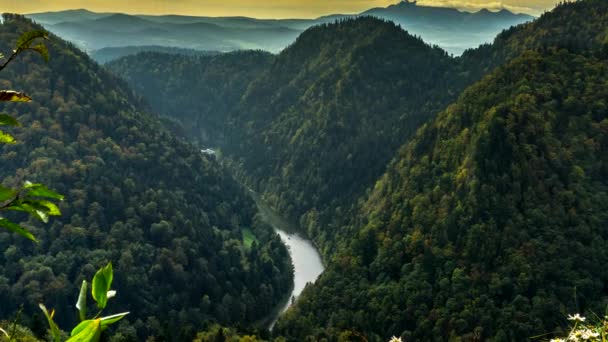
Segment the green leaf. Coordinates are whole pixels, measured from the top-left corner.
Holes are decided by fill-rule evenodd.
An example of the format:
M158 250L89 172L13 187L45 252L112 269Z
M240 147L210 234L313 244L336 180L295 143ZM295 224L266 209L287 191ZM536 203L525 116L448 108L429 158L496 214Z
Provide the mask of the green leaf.
M31 45L33 41L39 38L45 39L48 38L48 34L46 31L40 30L33 30L35 31L30 31L25 33L21 35L17 41L16 46L16 51L18 52L25 49L30 48Z
M105 308L107 304L107 295L111 285L113 278L113 272L112 265L110 262L108 265L100 269L95 275L92 282L92 295L94 299L97 303L97 306L101 309Z
M0 218L0 227L2 227L8 230L18 234L26 238L35 242L37 242L37 241L33 234L28 231L24 228L19 225L8 220L9 219Z
M26 212L35 217L44 223L48 223L48 216L47 212L30 204L22 201L20 201L7 207L6 210Z
M60 210L57 205L49 201L45 200L40 200L27 198L27 199L22 202L28 204L33 207L38 211L44 212L46 215L51 216L60 216L61 214Z
M0 144L4 143L5 144L12 144L16 143L16 142L15 138L11 135L0 130Z
M87 320L82 322L73 329L70 336L72 336L65 342L95 342L99 341L101 333L101 319L95 319L93 320Z
M47 309L43 304L39 304L40 309L42 310L47 320L50 327L51 332L52 342L60 342L61 337L59 328L58 328L57 324L53 321L54 311L50 314L49 314Z
M36 46L29 48L32 50L39 53L43 58L46 61L44 62L48 62L50 58L48 50L45 44L40 43L42 44L37 44Z
M32 98L25 94L24 93L10 90L0 90L0 101L9 102L31 102Z
M0 114L0 125L19 126L21 126L20 125L19 121L18 121L11 116L6 114Z
M129 312L126 312L122 313L109 316L103 317L101 319L101 324L102 328L106 326L108 326L117 322L124 318L125 316L129 314Z
M17 192L15 190L8 188L6 188L0 185L0 202L3 202L14 199L17 196Z
M87 283L84 279L81 286L81 287L79 296L76 304L76 308L77 308L79 312L79 316L81 321L84 321L86 317L87 305Z
M23 189L28 191L28 196L43 197L59 200L63 200L64 196L53 191L48 189L47 187L41 184L35 184L30 182L26 182Z

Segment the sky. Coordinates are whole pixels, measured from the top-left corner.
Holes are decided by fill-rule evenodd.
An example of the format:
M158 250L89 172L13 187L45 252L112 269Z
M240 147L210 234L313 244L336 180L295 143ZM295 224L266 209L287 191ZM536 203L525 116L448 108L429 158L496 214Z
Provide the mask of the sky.
M138 1L130 0L0 0L0 12L30 13L83 8L99 12L119 12L137 14L176 14L204 16L245 16L261 18L311 18L331 14L343 14L358 13L373 7L384 7L399 1L395 0L142 0ZM419 5L447 7L453 7L470 11L474 11L484 8L495 10L505 8L515 12L537 15L554 7L558 0L418 0Z

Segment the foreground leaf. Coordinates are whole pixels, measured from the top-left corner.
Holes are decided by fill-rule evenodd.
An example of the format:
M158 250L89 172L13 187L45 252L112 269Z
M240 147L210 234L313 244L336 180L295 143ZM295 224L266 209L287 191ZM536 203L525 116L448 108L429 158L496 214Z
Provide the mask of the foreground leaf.
M39 53L43 58L46 61L44 62L48 62L50 58L48 50L45 44L37 44L36 46L29 48L32 50Z
M15 138L11 135L0 130L0 143L11 144L15 143L16 142Z
M0 125L19 126L20 126L20 123L16 119L9 115L5 114L0 114Z
M96 302L97 302L97 306L101 309L105 308L107 304L107 295L111 285L113 278L113 274L112 265L110 262L108 265L100 269L95 275L92 282L92 295Z
M28 192L28 196L43 197L59 200L63 200L64 196L47 188L44 184L35 184L30 182L26 182L24 187Z
M34 40L40 38L44 39L48 38L48 34L46 31L40 30L32 30L34 31L29 31L21 35L17 41L16 46L16 51L19 52L26 49L30 48L30 47Z
M0 101L9 102L31 102L32 98L25 94L24 93L10 90L0 90Z
M66 342L94 342L99 341L101 333L101 319L95 319L93 320L87 320L82 322L72 330L70 337Z
M101 327L103 328L119 321L129 314L129 312L126 312L122 313L109 316L103 317L101 319Z
M53 314L54 312L50 314L49 313L47 309L43 304L39 304L40 309L42 310L47 320L50 327L51 332L52 342L60 342L60 331L57 325L54 321L53 318Z
M0 227L2 227L8 230L18 234L26 238L35 242L37 242L36 237L35 239L34 235L24 228L17 224L8 220L9 219L0 218Z
M49 216L47 212L30 204L26 202L19 201L19 202L11 205L6 208L6 210L26 212L35 217L44 223L48 223Z
M3 202L14 199L16 197L17 193L15 190L8 188L4 187L0 185L0 203Z
M44 212L46 215L51 216L60 216L61 214L60 210L57 205L49 201L43 200L31 200L29 199L23 202L26 203L30 205L36 209L38 211Z
M84 321L86 317L87 305L87 283L84 279L81 286L80 292L76 306L79 312L79 316L81 321Z

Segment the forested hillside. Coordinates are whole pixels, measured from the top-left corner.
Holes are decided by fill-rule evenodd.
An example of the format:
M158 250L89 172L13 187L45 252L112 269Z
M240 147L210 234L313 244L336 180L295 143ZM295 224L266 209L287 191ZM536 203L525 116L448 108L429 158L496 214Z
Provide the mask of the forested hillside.
M128 87L70 44L52 36L48 43L51 59L48 65L34 55L21 59L2 71L0 81L1 88L24 90L35 99L31 104L3 105L1 111L18 117L23 126L12 131L19 143L0 148L0 170L4 185L17 185L27 180L49 184L67 197L61 207L63 215L45 227L33 222L23 222L39 238L40 244L0 231L0 318L11 319L22 305L24 310L19 322L30 324L39 335L44 335L46 323L38 313L38 303L43 302L58 311L56 318L60 326L73 326L76 321L74 305L82 279L91 279L97 268L111 261L115 270L114 287L118 292L115 309L132 312L119 328L116 340L143 341L148 336L156 336L160 340L186 340L205 328L206 320L246 326L265 317L289 290L292 274L286 249L275 234L257 218L254 202L213 158L202 155L198 149L170 134L155 116L142 111L143 106L133 97ZM20 33L40 28L21 16L5 15L0 28L0 51L9 52ZM243 244L243 229L251 229L255 237L253 244Z
M125 75L129 82L150 102L163 102L163 112L181 120L186 127L198 126L216 128L218 123L224 125L223 133L226 138L214 140L234 161L233 168L240 171L241 178L264 195L264 199L284 214L300 222L329 251L333 242L331 230L324 227L345 217L353 201L382 174L387 163L402 143L425 121L451 101L468 81L457 78L454 71L456 64L443 50L426 45L422 40L411 36L392 23L367 17L346 20L309 29L291 46L280 54L255 63L260 69L251 68L253 52L212 58L220 67L232 62L223 79L200 78L199 86L211 89L202 92L185 90L198 81L180 81L181 69L197 76L207 70L199 59L146 55L120 60L108 65L116 74ZM167 100L159 94L175 94L179 88L178 101ZM237 56L244 60L234 65ZM199 103L193 107L183 104ZM178 63L190 59L189 64Z
M411 36L393 24L370 18L350 19L309 29L290 47L277 56L245 87L239 102L225 112L225 138L219 144L241 179L262 193L266 201L295 220L320 245L329 267L316 284L308 288L293 309L278 322L275 333L293 341L335 339L382 341L395 334L409 340L519 341L567 327L566 315L573 312L604 312L608 304L607 273L601 268L608 260L607 161L608 131L606 99L608 3L599 0L563 3L537 20L502 32L493 43L467 52L455 59ZM142 82L146 72L130 77L146 98L155 93ZM200 118L179 117L187 126ZM167 110L168 115L178 117L178 105ZM128 70L127 64L116 64L118 74Z
M608 183L608 111L606 107L608 64L605 59L589 58L562 51L550 51L543 53L527 53L469 89L433 121L423 127L401 151L362 206L360 221L354 227L350 248L345 250L317 284L301 297L298 305L278 326L278 331L300 341L303 336L335 335L344 330L362 332L374 339L401 334L408 340L437 340L460 337L469 340L519 341L564 327L566 314L573 311L602 312L608 303L606 287L608 274L602 267L608 260Z
M486 44L466 52L461 57L464 72L475 78L485 74L497 67L529 50L542 50L553 47L563 48L573 52L585 54L608 54L608 32L606 28L608 24L608 2L601 0L585 0L572 2L563 2L551 11L546 13L536 20L504 31L496 37L493 44Z
M225 139L227 116L239 102L250 83L268 67L273 59L273 55L260 51L240 51L214 56L190 56L148 52L123 58L109 64L109 68L128 82L137 93L143 95L145 99L157 113L179 120L191 138L206 145L219 146Z
M265 200L284 214L297 220L324 249L334 243L329 225L335 218L344 218L353 199L359 196L384 170L385 166L397 149L420 125L448 103L459 89L457 82L452 82L450 58L443 50L428 46L421 40L411 36L394 24L371 18L358 18L316 27L304 32L293 45L278 56L270 68L251 84L241 103L231 118L231 137L225 148L233 158L249 184L263 192Z

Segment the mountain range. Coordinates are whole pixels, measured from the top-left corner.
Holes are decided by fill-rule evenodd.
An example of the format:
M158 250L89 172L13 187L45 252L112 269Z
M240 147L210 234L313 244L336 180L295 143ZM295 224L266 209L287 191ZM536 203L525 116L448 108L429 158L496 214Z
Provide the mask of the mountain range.
M30 92L34 103L2 106L2 111L19 117L25 126L14 130L20 144L2 147L0 169L9 185L26 178L50 184L67 195L63 216L45 228L31 228L42 241L36 247L4 232L0 236L5 251L0 256L0 316L11 316L24 303L24 319L40 337L46 333L32 309L41 300L60 308L69 308L80 281L91 277L97 264L115 260L120 305L133 313L109 337L112 341L191 340L200 330L198 341L220 340L249 341L387 341L393 336L410 341L521 341L536 336L568 335L568 315L577 312L590 318L608 306L608 103L608 2L602 0L566 1L537 19L503 30L492 41L456 56L414 34L398 20L413 21L438 14L452 31L490 26L485 18L514 17L506 11L469 14L449 9L432 9L407 2L369 11L383 18L366 15L321 18L310 28L306 20L281 20L281 29L300 34L278 53L243 51L203 55L143 51L100 65L74 46L53 35L50 40L51 62L45 65L31 56L3 72L2 86ZM258 325L285 296L293 278L286 248L257 214L249 189L295 225L319 247L326 269L316 282L308 286L271 332ZM230 30L274 31L273 21L236 18L159 17L74 12L49 14L47 26L102 30L110 23L127 38L147 31L158 34L164 25L221 31L223 20ZM6 15L0 27L0 51L9 51L19 32L41 28L21 16ZM212 147L217 157L199 153L201 147ZM258 336L234 337L235 332ZM75 320L67 314L60 323Z
M425 7L408 2L402 2L385 8L374 8L358 14L346 15L339 14L326 16L314 19L259 19L243 17L204 17L169 15L160 16L142 15L130 15L118 13L96 13L85 10L74 10L32 14L28 16L59 36L75 43L81 48L89 52L110 47L137 46L160 46L224 52L247 49L260 49L275 53L280 51L289 45L305 30L313 26L353 17L371 16L391 20L400 25L410 33L422 37L431 44L437 44L449 52L458 55L468 48L473 48L483 43L490 42L497 33L504 29L533 19L533 17L522 14L514 14L506 10L495 12L484 10L475 13L463 12L450 8Z
M257 59L255 70L222 56L189 58L154 54L125 57L107 66L127 80L146 101L165 103L163 114L184 123L193 139L221 148L226 163L239 179L261 193L266 201L294 221L317 243L329 267L277 324L274 333L291 341L332 339L382 341L393 335L410 340L523 340L536 335L560 330L568 313L574 310L590 313L604 310L607 302L606 243L608 237L606 151L608 113L604 99L607 49L608 2L597 0L587 0L562 4L534 21L515 26L499 34L494 41L455 57L410 35L391 22L366 17L347 19L310 28L278 55L258 56L243 52L247 64ZM189 94L182 90L179 101L163 101L154 96L175 94L178 89L198 89ZM194 78L173 77L188 69Z

